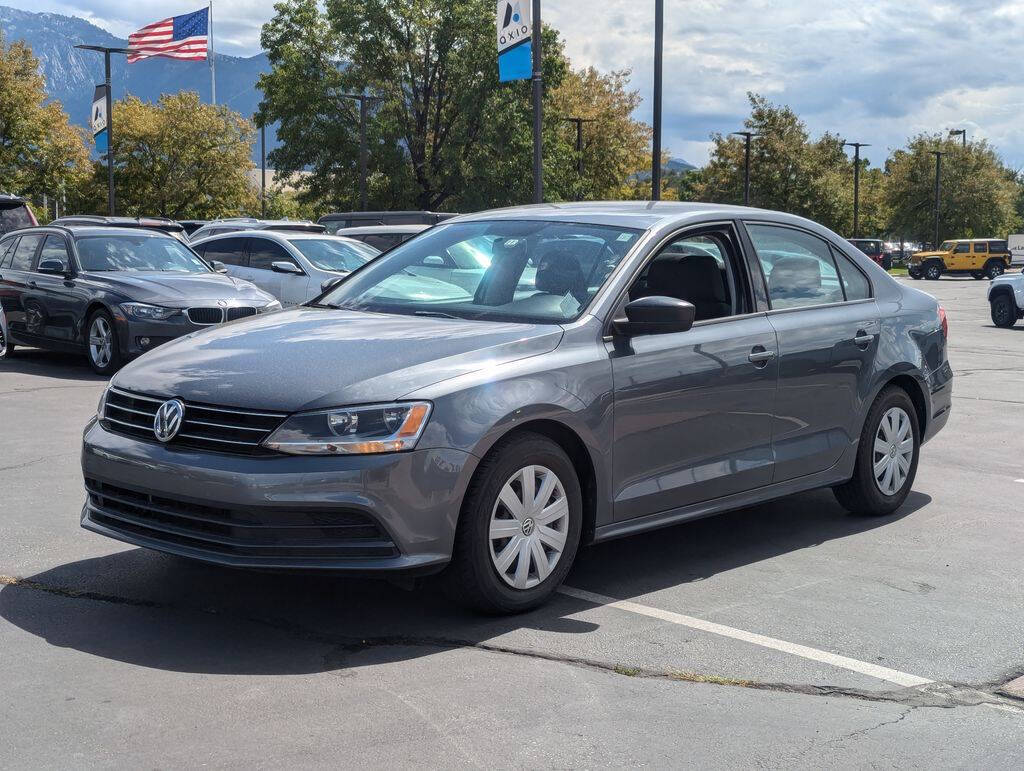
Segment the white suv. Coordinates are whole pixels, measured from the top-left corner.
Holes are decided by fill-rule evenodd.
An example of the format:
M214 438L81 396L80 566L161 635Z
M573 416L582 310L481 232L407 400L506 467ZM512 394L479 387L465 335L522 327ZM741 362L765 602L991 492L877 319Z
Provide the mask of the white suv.
M318 233L281 232L261 230L251 230L212 236L189 245L208 261L219 261L225 265L229 275L252 282L278 299L285 307L299 305L316 297L338 280L381 254L377 249L358 240Z
M1018 319L1024 317L1024 274L1001 275L991 281L988 294L991 310L991 319L996 326L1005 328L1012 327Z

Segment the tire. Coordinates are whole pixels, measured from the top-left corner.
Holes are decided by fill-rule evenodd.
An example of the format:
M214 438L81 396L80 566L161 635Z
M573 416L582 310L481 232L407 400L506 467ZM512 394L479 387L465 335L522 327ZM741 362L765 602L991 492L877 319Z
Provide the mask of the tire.
M1001 328L1008 328L1013 327L1017 320L1018 314L1016 304L1011 295L1007 293L1001 293L992 299L990 304L991 318L994 325Z
M901 388L890 386L881 392L868 412L857 449L857 456L853 476L849 481L833 489L837 502L853 514L869 516L884 516L896 511L904 502L912 487L916 474L920 451L920 432L916 411L908 394ZM890 444L885 456L876 448L876 438L880 445ZM907 431L904 440L899 439L903 420L906 420ZM903 444L907 438L912 440L908 459ZM899 413L903 416L895 425L888 420ZM881 467L880 478L876 479L876 461ZM886 477L887 468L891 468L892 476ZM883 429L883 420L888 423Z
M463 501L451 562L444 575L447 592L452 599L473 609L490 614L510 614L528 611L544 603L562 582L572 566L579 544L582 527L582 496L576 471L569 457L556 443L539 434L524 432L502 441L491 451L478 468ZM550 494L544 502L516 515L504 501L521 504L527 476L532 476L538 499L549 473L554 477ZM554 518L544 527L534 519L544 504ZM557 561L543 578L537 548L546 563L557 553Z
M98 310L89 317L86 327L85 353L91 367L96 374L107 376L111 375L119 369L122 363L122 358L112 317L106 310ZM94 338L99 341L103 324L106 328L109 345L103 346L94 342Z
M0 326L0 361L5 361L10 357L16 347L9 339L2 326Z
M916 280L920 280L922 277L921 273L919 269L908 268L908 275L911 279Z
M887 254L883 256L881 265L886 271L890 271L893 266L893 260L891 255Z
M924 267L923 276L928 280L936 280L940 279L943 271L942 267L937 263L931 263Z
M970 275L975 279L978 280L984 279L986 276L984 271L971 271Z
M991 280L1001 275L1005 272L1005 267L1003 263L997 260L991 260L985 267L985 276Z

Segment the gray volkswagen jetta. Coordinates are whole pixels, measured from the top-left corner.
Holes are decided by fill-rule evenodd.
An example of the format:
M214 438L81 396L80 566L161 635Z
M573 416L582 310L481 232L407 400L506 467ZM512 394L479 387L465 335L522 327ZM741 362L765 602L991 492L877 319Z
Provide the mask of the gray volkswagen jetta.
M134 544L224 565L380 574L440 572L457 597L487 612L516 612L537 606L562 583L581 544L623 536L821 487L832 487L840 503L857 514L886 515L900 507L913 484L921 446L946 423L952 401L945 315L931 296L900 284L839 236L810 221L770 211L705 204L595 203L512 208L452 219L360 269L307 307L227 325L169 343L124 368L111 382L85 435L82 460L88 495L81 517L84 528ZM481 268L452 282L416 271L471 254Z

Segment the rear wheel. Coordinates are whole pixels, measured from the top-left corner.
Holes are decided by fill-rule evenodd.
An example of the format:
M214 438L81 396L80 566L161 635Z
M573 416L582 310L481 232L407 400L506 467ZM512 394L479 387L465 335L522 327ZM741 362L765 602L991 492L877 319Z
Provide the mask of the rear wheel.
M924 267L924 277L929 280L936 280L940 279L943 271L941 266L937 263L933 262Z
M117 371L121 364L121 354L113 321L109 313L104 310L98 310L90 317L87 323L86 355L94 372L101 375L110 375Z
M918 463L920 436L915 408L908 394L900 388L891 386L882 391L869 411L860 439L853 477L843 485L834 488L834 493L839 503L852 513L873 516L890 514L901 506L912 488Z
M992 299L990 304L991 308L991 318L993 322L997 327L1006 328L1010 328L1016 323L1017 317L1017 310L1015 302L1009 294L1005 293L1001 293Z
M528 611L545 602L565 578L574 561L582 528L582 498L579 481L572 463L564 451L550 439L534 433L522 433L502 443L492 451L477 470L463 504L452 559L445 576L449 593L455 600L483 612L504 614Z
M996 260L992 260L985 266L985 274L989 279L993 279L1001 275L1006 271L1003 262Z
M4 326L0 325L0 362L6 359L10 356L14 349L14 344L10 342L7 335L4 330Z

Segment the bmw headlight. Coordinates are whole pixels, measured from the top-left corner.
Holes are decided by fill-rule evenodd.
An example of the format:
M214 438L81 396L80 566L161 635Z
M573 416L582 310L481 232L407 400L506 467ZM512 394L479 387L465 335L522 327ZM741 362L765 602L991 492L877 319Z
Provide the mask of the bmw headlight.
M121 304L120 307L127 315L135 319L140 320L160 321L165 320L178 313L180 309L174 308L169 308L141 303L130 302Z
M263 443L266 448L289 454L335 455L340 454L370 454L400 452L414 449L427 424L431 409L430 402L399 402L399 403L359 406L292 415Z
M258 313L270 313L282 310L282 304L277 300L273 300L262 307L258 309Z

